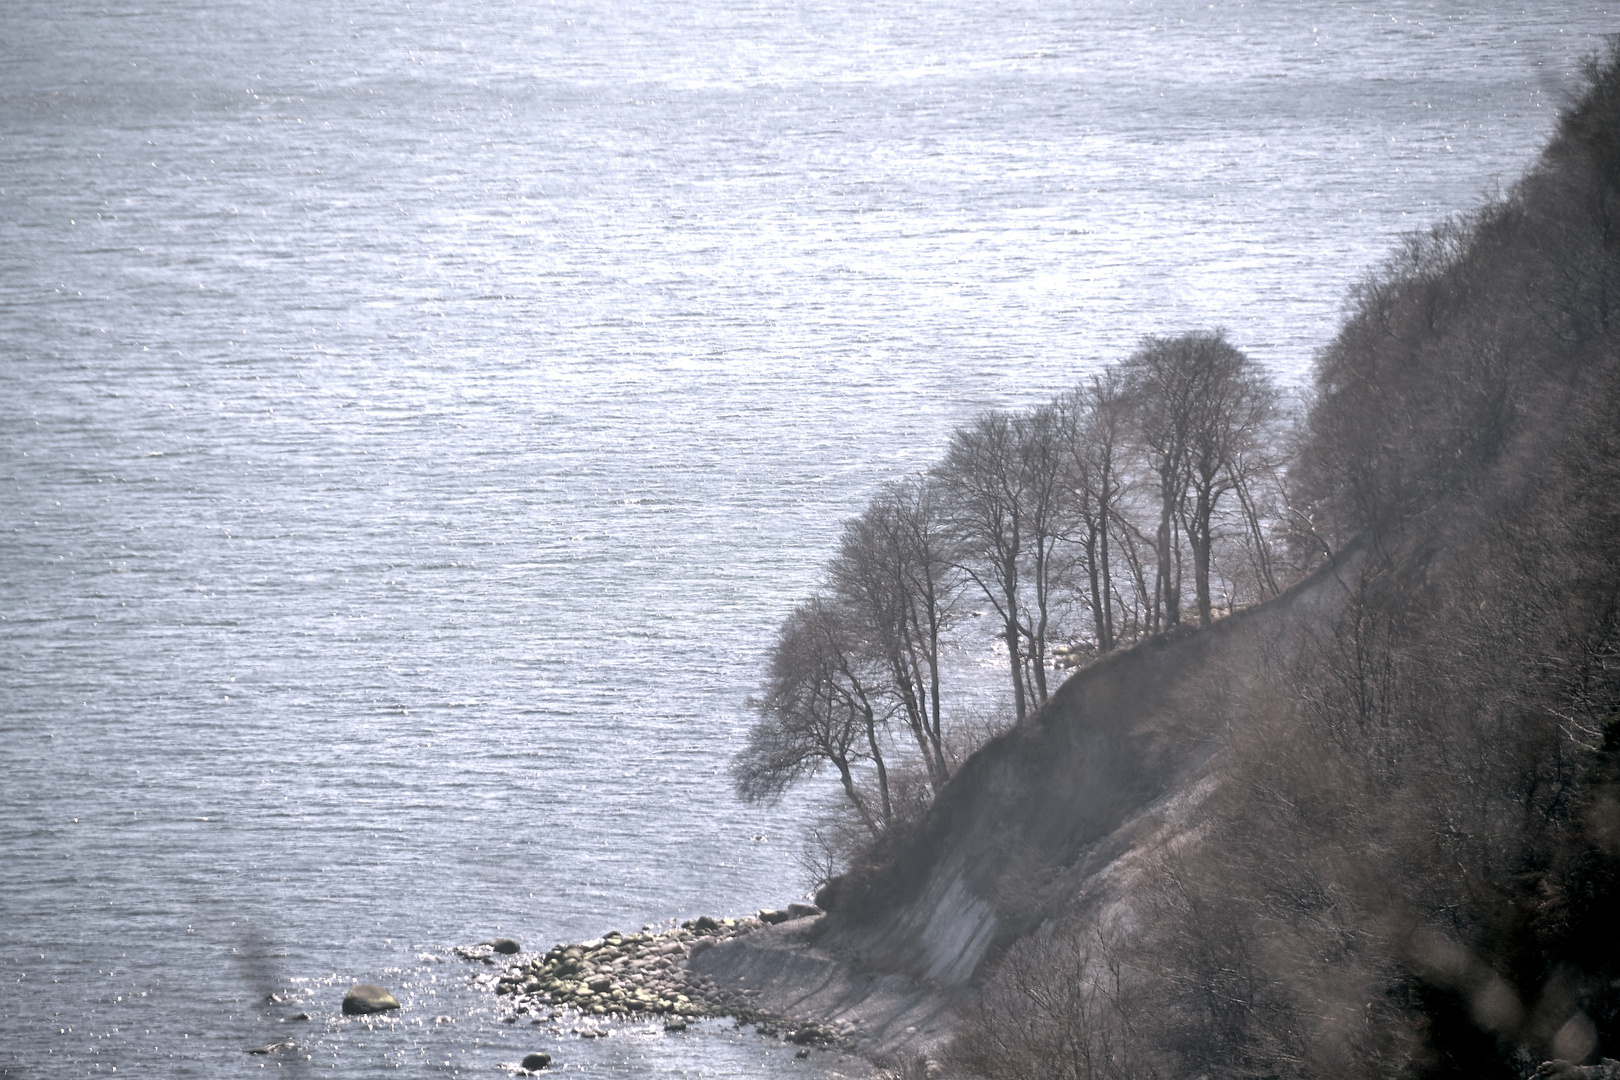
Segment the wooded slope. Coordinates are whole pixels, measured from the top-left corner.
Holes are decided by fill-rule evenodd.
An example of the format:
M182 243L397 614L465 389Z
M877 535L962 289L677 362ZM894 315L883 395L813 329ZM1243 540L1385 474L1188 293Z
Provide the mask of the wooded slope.
M1322 567L1283 597L1202 630L1153 639L1081 671L1035 716L986 746L953 778L921 825L830 886L824 942L842 942L878 970L904 970L946 985L983 980L982 1006L968 1017L955 1063L982 1076L1519 1076L1541 1059L1620 1055L1620 559L1620 60L1598 61L1537 165L1507 196L1411 242L1356 292L1344 329L1318 360L1316 394L1290 475L1293 542Z

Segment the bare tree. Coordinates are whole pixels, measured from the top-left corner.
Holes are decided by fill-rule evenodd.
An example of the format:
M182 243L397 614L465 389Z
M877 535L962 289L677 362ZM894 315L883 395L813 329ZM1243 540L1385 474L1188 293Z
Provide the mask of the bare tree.
M1159 483L1158 578L1154 596L1164 604L1163 626L1175 626L1180 620L1181 581L1178 566L1178 534L1184 531L1193 561L1195 599L1200 625L1208 626L1212 618L1210 567L1219 502L1236 490L1260 545L1265 543L1247 485L1261 470L1268 427L1275 409L1276 392L1262 369L1224 339L1224 331L1186 333L1174 338L1148 337L1125 365L1136 406L1137 433Z
M1020 653L1021 624L1020 557L1025 541L1024 494L1016 424L1011 413L992 411L980 415L971 424L955 432L937 475L948 499L947 510L955 538L954 561L997 611L1008 651L1016 719L1022 720L1028 710Z
M1025 416L1001 411L986 412L953 434L946 456L936 472L944 493L946 513L955 541L954 563L981 591L1000 616L1008 652L1016 718L1020 719L1047 700L1046 643L1059 572L1058 544L1066 530L1062 465L1050 409Z
M876 836L892 822L893 810L879 732L886 718L880 714L880 673L872 669L846 609L817 597L795 609L784 623L773 652L767 690L758 707L760 717L749 733L748 742L731 764L736 791L746 802L777 799L794 780L813 774L829 763L837 770L845 796L869 832ZM870 761L876 773L879 805L874 809L856 782L855 769L861 761Z
M1066 925L1020 940L1004 954L976 1002L968 1010L946 1055L948 1062L971 1075L991 1080L1024 1080L1033 1076L1060 1080L1146 1080L1161 1073L1147 1049L1151 1039L1137 1029L1135 1018L1141 1007L1128 983L1121 949L1097 927Z
M937 792L951 772L943 744L941 694L941 637L954 615L953 602L960 585L950 560L949 540L937 500L937 481L927 477L885 486L860 515L846 524L840 547L829 568L829 577L840 599L861 623L863 634L883 666L887 691L892 695L926 765L931 787Z
M1079 561L1087 582L1086 598L1091 610L1098 653L1112 651L1116 641L1113 537L1120 528L1118 500L1124 489L1126 471L1124 459L1129 419L1129 402L1122 373L1113 367L1057 399L1054 410L1057 431L1062 447L1073 540L1081 548Z
M1115 530L1115 549L1120 555L1126 572L1123 587L1116 576L1113 597L1116 602L1115 644L1138 637L1151 629L1154 592L1149 580L1149 568L1156 565L1157 546L1155 538L1136 524L1144 516L1133 512L1131 486L1127 486L1113 516ZM1124 590L1129 586L1129 596Z
M1015 417L1027 524L1026 533L1027 580L1032 594L1021 629L1028 646L1028 670L1037 707L1047 701L1048 638L1052 631L1059 590L1068 573L1063 540L1071 531L1072 505L1068 485L1068 463L1062 431L1062 417L1056 406L1048 405Z
M1276 393L1266 372L1225 340L1221 330L1212 333L1183 335L1180 361L1193 367L1189 381L1194 389L1185 448L1188 497L1184 502L1185 531L1193 555L1196 605L1201 627L1211 624L1210 566L1214 540L1214 525L1222 497L1234 492L1249 514L1247 522L1261 548L1265 543L1258 514L1254 512L1248 485L1266 468L1269 428L1275 411Z
M1155 540L1157 564L1147 628L1151 631L1177 625L1180 620L1180 580L1177 562L1180 517L1178 513L1187 489L1187 449L1198 390L1195 381L1196 365L1188 362L1189 338L1163 338L1146 336L1138 350L1126 361L1125 368L1135 409L1135 432L1142 451L1157 482L1158 500Z

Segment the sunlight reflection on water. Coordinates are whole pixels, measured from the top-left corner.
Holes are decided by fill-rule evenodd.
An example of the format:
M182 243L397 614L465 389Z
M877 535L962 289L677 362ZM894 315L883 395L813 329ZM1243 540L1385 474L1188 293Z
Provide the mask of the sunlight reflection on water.
M307 1065L341 1074L486 1070L541 1042L586 1075L771 1076L805 1072L780 1045L718 1030L585 1041L504 1026L444 949L503 931L539 946L648 922L781 904L803 889L792 851L805 810L738 807L723 775L775 625L811 584L843 517L876 482L928 465L952 425L980 408L1036 402L1151 333L1214 324L1296 386L1355 279L1396 237L1511 181L1547 134L1559 87L1611 18L1590 8L1441 15L1418 3L1301 16L1294 5L714 5L505 7L177 3L92 9L23 1L0 40L0 443L9 495L0 508L0 1071L231 1076L264 1063L241 1052L286 1029L259 1001L283 988L308 1012ZM408 1002L397 1022L359 1024L335 1015L349 982L392 980Z

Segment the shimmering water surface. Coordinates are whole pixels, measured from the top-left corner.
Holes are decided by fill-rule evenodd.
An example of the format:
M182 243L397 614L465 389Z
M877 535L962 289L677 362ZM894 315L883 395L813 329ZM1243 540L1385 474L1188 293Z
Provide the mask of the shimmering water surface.
M540 946L620 927L784 903L804 890L792 855L804 809L739 807L724 782L773 628L811 584L843 517L875 483L930 462L951 426L981 408L1038 401L1151 333L1219 324L1288 383L1299 384L1352 283L1397 237L1512 181L1543 141L1578 59L1620 24L1603 4L1347 4L1146 2L365 3L8 0L0 14L0 924L0 1075L225 1077L274 1068L344 1074L485 1072L534 1048L587 1075L776 1077L841 1068L717 1026L676 1038L632 1027L599 1042L503 1024L444 949L502 932ZM356 979L398 987L406 1009L382 1026L337 1019L341 991ZM297 1007L311 1012L297 1056L249 1057ZM258 1007L273 988L292 990L293 1007Z

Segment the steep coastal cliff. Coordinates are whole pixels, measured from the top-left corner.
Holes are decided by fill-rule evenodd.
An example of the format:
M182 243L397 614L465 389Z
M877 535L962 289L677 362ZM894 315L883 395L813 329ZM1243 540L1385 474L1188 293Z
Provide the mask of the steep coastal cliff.
M1182 629L1106 657L1075 673L1036 716L984 745L953 780L893 863L862 868L823 892L830 914L733 939L694 959L691 966L778 1013L856 1024L857 1042L880 1059L937 1051L954 1029L954 1008L973 999L977 978L1002 950L1050 920L1083 911L1092 919L1129 919L1129 897L1144 858L1195 833L1199 808L1211 782L1207 765L1224 732L1217 714L1185 715L1170 707L1265 655L1278 662L1333 618L1362 559L1353 553L1331 561L1280 597L1220 621L1208 630Z
M965 1074L1096 1076L1522 1076L1544 1058L1591 1062L1620 1048L1620 937L1611 926L1620 866L1620 280L1620 60L1594 62L1584 96L1566 105L1557 134L1534 169L1504 197L1413 240L1356 293L1341 334L1318 359L1315 394L1289 478L1295 545L1322 553L1315 571L1281 596L1200 629L1161 634L1079 670L1042 709L980 749L951 779L921 822L824 889L825 918L794 922L714 948L692 964L769 1008L853 1022L868 1053L938 1055Z
M1620 555L1620 49L1590 67L1585 95L1569 104L1540 163L1504 197L1412 240L1357 291L1341 333L1323 353L1287 480L1291 551L1310 570L1282 594L1195 629L1177 626L1082 666L1039 708L971 754L920 817L887 830L817 896L823 908L686 928L666 940L608 943L579 986L566 949L510 988L538 1003L739 1018L815 1047L854 1049L900 1070L1004 1080L1032 1077L1441 1077L1608 1076L1620 1042Z

